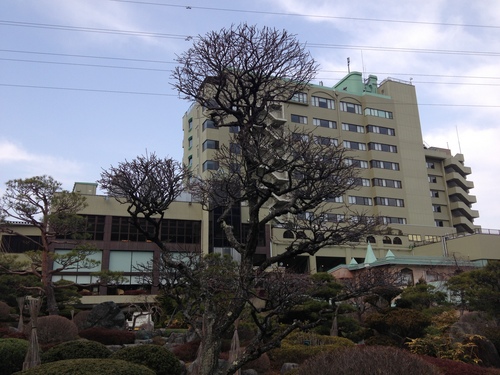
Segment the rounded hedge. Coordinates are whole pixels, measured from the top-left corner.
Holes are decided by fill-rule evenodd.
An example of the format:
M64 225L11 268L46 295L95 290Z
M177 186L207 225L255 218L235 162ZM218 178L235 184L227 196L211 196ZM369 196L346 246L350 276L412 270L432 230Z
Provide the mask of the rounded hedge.
M60 344L50 349L41 356L42 363L53 362L63 360L83 358L107 358L111 355L111 351L104 345L95 341L81 340L77 340L75 341L71 341Z
M374 374L395 375L405 374L406 375L440 375L438 368L427 362L418 356L401 349L391 347L375 346L357 346L355 347L341 349L334 352L325 352L311 358L304 362L296 371L295 375L335 375L339 374L348 375L370 375Z
M145 344L146 345L132 346L123 348L112 354L110 358L123 360L146 366L155 371L157 375L179 375L183 373L181 364L175 355L163 347Z
M22 366L27 352L29 344L27 340L11 338L4 339L0 339L0 374L11 374L22 369Z
M155 375L154 371L144 366L117 359L86 359L77 359L65 360L43 364L35 368L15 373L15 375L92 375L101 374L124 375Z

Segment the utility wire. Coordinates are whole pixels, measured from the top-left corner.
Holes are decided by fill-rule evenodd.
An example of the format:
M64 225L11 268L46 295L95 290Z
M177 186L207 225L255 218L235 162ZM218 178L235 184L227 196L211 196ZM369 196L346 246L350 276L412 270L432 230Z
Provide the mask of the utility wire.
M468 24L454 23L406 20L384 19L353 17L334 16L311 14L291 13L281 12L261 11L241 9L207 7L184 5L167 4L148 1L126 0L107 0L109 1L125 3L130 3L142 5L160 6L167 7L183 8L187 10L220 11L226 12L243 13L260 14L284 16L303 17L309 18L332 19L351 21L376 22L391 23L413 24L422 25L442 26L463 27L479 28L500 29L500 26L494 25Z
M164 33L120 30L82 27L63 25L21 22L0 20L0 25L27 27L62 30L69 31L76 31L134 36L151 37L168 38L189 41L195 37L189 35L167 34ZM307 43L307 47L314 48L358 50L390 52L419 53L434 54L457 55L484 56L496 57L500 56L500 52L486 51L454 50L426 49L395 47L378 47L370 46L348 45L325 44L315 43Z
M58 53L33 51L6 49L0 49L0 52L28 54L64 57L72 57L93 59L110 60L132 62L159 63L157 64L178 64L174 61L143 59L129 58L109 56L104 56ZM443 78L479 79L485 79L496 80L500 79L500 76L481 76L459 75L433 74L396 72L395 72L371 72L371 74L379 75L392 76L428 77ZM319 73L338 73L345 74L346 70L325 70L321 69ZM137 69L152 70L148 68L135 68ZM31 62L31 60L17 60L20 61ZM335 79L333 78L318 78L316 79ZM157 69L160 71L171 71L169 70ZM11 60L6 58L0 58L4 60ZM124 68L120 66L116 66L116 68ZM44 61L40 61L44 63L51 63ZM82 65L87 66L86 64L79 64ZM94 65L99 67L102 65ZM58 64L58 61L53 63ZM90 64L88 66L95 66ZM14 61L17 59L11 59ZM37 60L33 60L34 63Z

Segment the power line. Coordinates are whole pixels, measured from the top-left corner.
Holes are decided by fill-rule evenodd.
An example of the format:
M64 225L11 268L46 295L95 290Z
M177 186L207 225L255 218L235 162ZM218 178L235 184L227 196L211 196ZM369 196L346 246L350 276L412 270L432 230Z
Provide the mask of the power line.
M19 50L5 49L0 49L0 52L20 53L25 54L33 54L53 56L72 57L86 58L95 59L103 59L124 61L139 62L157 63L164 64L176 64L176 62L174 61L157 60L145 59L127 58L119 57L101 56L89 55L73 54L57 53L34 51Z
M88 92L93 92L106 93L121 94L142 95L155 96L178 97L178 95L172 94L159 93L143 92L130 91L114 90L94 89L82 88L62 87L50 86L30 85L12 84L4 83L0 83L0 86L22 88L42 89L53 90L79 91Z
M0 20L0 25L10 26L27 27L35 28L52 29L70 31L74 31L89 32L107 34L115 34L122 35L151 37L166 38L187 40L191 40L193 37L186 35L171 34L152 32L133 31L125 30L107 29L72 26L51 24L38 23L20 22L14 21Z
M189 35L169 34L162 33L122 30L110 29L92 28L73 26L49 24L20 22L0 20L0 25L39 28L87 32L122 35L167 38L189 41L194 37ZM456 50L426 49L395 47L381 47L354 45L341 45L331 44L307 43L307 47L312 48L340 49L390 52L419 53L434 54L457 55L484 56L496 57L500 56L500 52L484 51Z
M93 67L104 68L123 69L136 70L151 71L168 72L172 72L172 70L166 69L149 68L137 67L117 66L113 65L93 64L78 63L64 62L45 61L39 60L16 59L4 58L0 58L0 60L5 61L11 61L31 63L50 64L60 65L77 66Z
M188 10L201 10L218 11L240 13L263 14L270 15L287 16L313 18L326 19L334 19L350 21L376 22L391 23L415 24L420 25L445 26L479 28L500 29L500 26L494 25L467 24L455 23L420 21L406 20L384 19L353 17L334 16L311 14L292 13L280 12L262 11L239 9L223 8L207 7L184 5L167 4L148 1L126 0L108 0L108 1L146 5L181 8Z
M57 90L91 92L107 93L118 94L143 95L157 96L174 97L180 97L176 94L155 93L147 92L126 91L120 90L112 90L96 89L80 88L64 87L50 86L30 85L12 84L4 83L0 83L0 86L22 88ZM500 105L472 104L463 104L441 103L418 103L417 106L452 107L462 107L485 108L500 108ZM410 105L414 106L416 103L397 103L397 105ZM364 103L368 105L372 103L366 102Z
M0 49L1 52L41 55L50 56L71 57L108 60L135 62L155 63L162 64L178 64L174 61L130 58L111 56L102 56L77 54L57 53L51 52L31 51L7 49ZM474 79L493 79L495 80L500 79L500 76L481 76L459 75L433 74L394 72L372 72L370 74L390 76L403 76L424 77L447 78ZM345 70L319 70L323 73L340 73L345 74ZM31 60L0 58L3 60L7 60L31 62ZM146 68L134 68L140 70L153 70ZM120 66L102 66L105 67L109 67L124 68ZM89 64L88 66L93 66L101 67L101 65L93 65ZM322 78L318 77L317 79L334 79L332 78ZM159 71L171 71L169 70L156 69ZM52 62L40 61L43 63L52 63ZM86 64L73 64L76 65L80 65L87 66ZM55 64L60 64L57 62L53 62ZM34 63L37 60L33 60Z

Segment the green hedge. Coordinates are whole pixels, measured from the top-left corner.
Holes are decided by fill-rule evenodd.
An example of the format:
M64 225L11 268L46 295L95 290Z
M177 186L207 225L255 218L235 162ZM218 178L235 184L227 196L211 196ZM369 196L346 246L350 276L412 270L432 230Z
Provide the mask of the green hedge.
M104 345L95 341L78 340L74 341L71 341L60 344L50 349L41 356L42 363L53 362L63 360L83 358L107 358L111 355L111 351Z
M42 364L42 365L32 369L15 373L15 375L95 375L107 374L118 375L155 375L154 371L144 366L131 363L126 361L110 359L72 359Z
M0 374L4 375L8 375L21 370L28 348L29 344L27 340L11 338L4 339L0 339Z
M178 375L182 374L182 366L178 359L168 350L162 347L154 345L141 345L137 346L132 346L123 348L112 354L111 359L119 359L146 366L155 371L157 375Z

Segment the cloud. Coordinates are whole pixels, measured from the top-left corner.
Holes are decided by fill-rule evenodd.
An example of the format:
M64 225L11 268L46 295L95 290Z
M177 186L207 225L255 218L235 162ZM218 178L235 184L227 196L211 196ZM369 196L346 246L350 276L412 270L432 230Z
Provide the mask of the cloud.
M26 149L21 145L4 139L0 139L0 166L1 170L0 193L4 191L3 184L11 179L26 178L38 175L49 175L62 182L64 188L70 190L74 182L78 180L78 176L83 175L86 167L83 163L72 160L68 160L47 154L34 152Z

